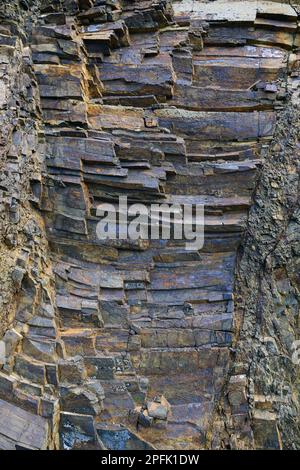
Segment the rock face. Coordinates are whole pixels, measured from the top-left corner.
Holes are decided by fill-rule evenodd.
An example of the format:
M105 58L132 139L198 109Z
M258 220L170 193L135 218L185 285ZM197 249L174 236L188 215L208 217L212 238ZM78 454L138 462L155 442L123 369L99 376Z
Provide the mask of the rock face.
M9 425L1 427L0 447L114 449L300 448L299 415L300 374L295 359L299 329L299 46L299 8L291 2L258 1L80 0L18 0L1 2L0 49L1 256L0 353L0 422L3 415ZM201 251L186 250L184 240L100 240L97 236L97 207L105 202L115 205L126 195L130 203L156 204L203 204L205 208L205 243ZM10 431L19 419L31 421L44 430L34 442Z

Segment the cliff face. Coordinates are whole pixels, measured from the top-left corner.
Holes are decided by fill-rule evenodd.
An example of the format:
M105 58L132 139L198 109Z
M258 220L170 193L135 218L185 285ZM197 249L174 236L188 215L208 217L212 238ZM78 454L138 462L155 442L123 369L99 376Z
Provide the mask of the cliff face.
M28 448L131 448L192 449L215 448L300 448L299 419L299 366L296 361L299 308L299 136L298 6L289 2L243 1L202 1L30 0L0 4L0 66L1 238L0 423L6 421L0 434L0 448L15 448L15 444ZM205 205L205 243L201 251L186 251L184 240L99 240L96 234L98 205L108 202L117 206L120 196L128 196L128 203L172 203L181 209L185 203ZM24 423L40 431L29 434Z

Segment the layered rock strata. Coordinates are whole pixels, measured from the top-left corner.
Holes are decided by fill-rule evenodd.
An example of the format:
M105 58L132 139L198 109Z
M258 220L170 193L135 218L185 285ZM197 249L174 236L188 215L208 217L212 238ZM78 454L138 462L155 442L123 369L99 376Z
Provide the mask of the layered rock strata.
M33 437L32 442L1 430L7 448L16 444L33 448L131 448L192 449L215 448L291 448L299 442L297 414L299 386L288 355L297 336L298 297L297 276L298 144L298 9L290 4L266 1L220 2L182 1L70 0L49 2L45 0L4 5L0 34L0 82L2 177L3 210L1 236L3 306L1 316L5 356L0 374L0 411L8 409L11 424L20 411L29 413L34 424L38 417L45 441ZM96 233L98 205L108 202L117 206L120 196L127 196L129 203L205 204L205 245L199 252L185 250L185 241L99 240ZM288 388L283 406L274 387ZM293 440L287 435L293 422Z

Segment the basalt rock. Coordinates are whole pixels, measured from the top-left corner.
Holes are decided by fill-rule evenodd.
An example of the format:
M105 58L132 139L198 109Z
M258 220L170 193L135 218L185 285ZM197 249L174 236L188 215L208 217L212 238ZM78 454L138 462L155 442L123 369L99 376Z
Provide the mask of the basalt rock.
M3 1L0 6L0 251L1 257L0 280L0 448L59 449L261 449L300 448L299 407L300 376L297 355L299 328L299 46L299 2L256 1L142 0ZM126 196L129 204L174 204L179 212L188 204L205 206L205 238L202 250L190 250L173 235L167 240L100 239L97 233L99 205L109 203L122 213L118 198ZM30 434L24 423L36 430Z

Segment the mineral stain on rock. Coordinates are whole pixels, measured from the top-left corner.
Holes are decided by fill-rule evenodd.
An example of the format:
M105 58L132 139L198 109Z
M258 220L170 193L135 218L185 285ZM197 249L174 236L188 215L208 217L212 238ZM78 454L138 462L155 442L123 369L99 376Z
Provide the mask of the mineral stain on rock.
M299 83L299 2L285 1L57 0L3 0L0 7L0 368L0 448L59 449L300 449L300 367L293 359L299 335ZM205 204L205 245L199 252L186 250L183 240L99 240L96 233L98 205L108 202L117 206L120 196L127 196L129 203ZM41 431L27 433L25 422Z

